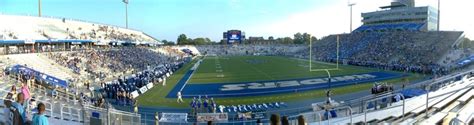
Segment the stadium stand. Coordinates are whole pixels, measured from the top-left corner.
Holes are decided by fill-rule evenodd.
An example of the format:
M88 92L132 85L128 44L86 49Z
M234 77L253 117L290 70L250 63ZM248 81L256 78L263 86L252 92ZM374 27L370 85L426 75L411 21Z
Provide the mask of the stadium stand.
M3 24L0 28L3 39L8 40L34 40L63 39L74 39L91 40L95 41L108 43L113 42L135 42L139 43L143 42L147 43L158 42L155 39L142 32L134 30L119 27L86 22L61 18L45 18L29 16L4 15L0 15Z
M420 31L424 24L420 23L421 24L413 23L400 23L398 24L388 24L370 25L364 25L356 29L354 32L377 32L394 31Z
M469 75L460 81L446 81L440 81L444 86L439 89L435 90L429 92L428 108L429 116L428 118L424 117L426 112L426 94L406 99L404 101L392 102L389 106L378 109L365 109L361 113L356 111L353 106L353 114L349 116L345 111L338 111L337 114L343 114L343 117L338 117L328 120L323 120L319 121L312 116L314 113L301 114L312 124L339 124L360 123L383 124L437 124L447 120L448 122L452 119L442 119L448 117L447 112L461 115L460 119L466 123L472 122L472 110L468 113L464 110L470 110L468 105L461 106L458 99L465 98L469 99L473 97L472 92L474 77ZM458 111L452 111L453 107L457 106L462 108ZM382 96L380 99L387 98ZM464 76L467 74L463 74L460 76ZM315 112L320 114L323 112ZM317 120L312 122L312 120Z
M196 55L221 56L236 55L281 56L309 59L308 45L277 44L267 45L213 45L183 46L133 47L115 46L119 43L146 43L158 41L142 32L119 27L66 19L25 16L0 15L2 22L0 26L0 45L9 46L2 48L1 54L16 54L0 56L0 65L2 72L0 79L0 108L5 110L0 113L0 123L10 123L7 101L15 100L14 93L24 91L22 84L28 84L31 98L27 107L28 119L35 111L34 104L40 102L46 104L46 115L50 124L150 124L150 118L145 118L156 114L135 113L115 109L116 106L136 106L134 98L144 93L156 84L160 83L189 61ZM418 82L402 90L394 90L391 85L383 85L384 91L374 91L373 95L368 95L358 99L339 101L328 99L328 103L338 104L330 108L324 107L325 101L304 107L291 108L284 102L273 102L244 105L225 105L213 106L217 112L235 114L227 124L255 123L256 119L243 121L242 114L253 111L253 115L261 115L262 121L267 122L270 114L280 114L288 117L291 123L296 123L297 116L303 116L309 124L332 124L363 123L384 124L388 123L399 124L436 124L450 122L455 117L468 124L473 124L473 88L474 80L472 68L468 72L458 73L465 66L469 66L474 61L471 49L455 49L464 32L433 31L421 32L425 24L407 23L403 24L365 25L360 27L353 33L328 36L312 44L313 58L317 61L334 62L338 56L345 64L390 70L439 75L440 78ZM194 114L184 119L189 119L188 123L197 121ZM338 45L340 50L339 56L335 53ZM67 84L54 84L64 80ZM340 37L340 45L334 41ZM80 46L71 46L72 42ZM431 117L424 117L426 113Z
M341 53L339 58L352 65L365 66L384 69L425 73L441 74L445 74L448 69L439 65L438 63L442 58L457 42L463 33L461 32L427 32L409 31L407 32L371 32L363 33L355 32L350 34L332 35L324 38L319 42L313 44L314 58L321 61L334 62L336 61L336 55L337 45L336 38L340 36L340 49Z

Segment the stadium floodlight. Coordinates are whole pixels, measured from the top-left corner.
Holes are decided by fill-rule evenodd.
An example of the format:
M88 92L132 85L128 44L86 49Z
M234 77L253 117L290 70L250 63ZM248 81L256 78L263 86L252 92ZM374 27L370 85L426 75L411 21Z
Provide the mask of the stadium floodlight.
M38 0L38 16L41 17L41 0Z
M126 27L128 30L128 2L129 4L128 0L123 0L123 3L125 3L125 14L126 18L125 16L126 23Z
M353 24L353 6L357 5L355 4L357 3L350 3L348 0L348 5L350 8L350 29L349 33L352 32Z
M438 22L437 26L437 30L439 33L440 29L440 0L438 0L438 16L437 14L438 17L437 22Z

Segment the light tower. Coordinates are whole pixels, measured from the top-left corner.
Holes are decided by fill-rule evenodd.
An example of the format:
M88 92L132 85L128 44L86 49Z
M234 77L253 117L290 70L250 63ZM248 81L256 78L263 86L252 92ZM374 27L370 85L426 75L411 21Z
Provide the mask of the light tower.
M352 27L353 29L352 23L353 25L353 19L352 21L353 17L352 18L353 14L352 9L354 5L355 7L356 3L350 3L350 1L348 1L348 5L350 8L350 32L348 33L352 32Z
M125 17L126 23L126 27L128 30L128 0L123 0L123 1L125 4L125 13L126 19Z
M41 0L38 0L38 16L41 17Z
M440 0L438 0L438 16L437 14L438 18L437 29L438 33L440 30Z

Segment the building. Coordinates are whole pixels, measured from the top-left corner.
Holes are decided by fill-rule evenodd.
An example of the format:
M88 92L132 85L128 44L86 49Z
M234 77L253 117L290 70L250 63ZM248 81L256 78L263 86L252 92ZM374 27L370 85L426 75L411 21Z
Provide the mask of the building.
M240 30L229 30L225 32L223 32L223 41L229 44L240 43L242 43L245 39L245 32L243 32Z
M436 31L438 27L438 10L430 6L418 7L415 6L415 0L396 0L389 5L380 7L383 10L374 12L362 13L363 21L362 19L363 25L356 29L355 32L369 32L376 31L380 32L389 31Z

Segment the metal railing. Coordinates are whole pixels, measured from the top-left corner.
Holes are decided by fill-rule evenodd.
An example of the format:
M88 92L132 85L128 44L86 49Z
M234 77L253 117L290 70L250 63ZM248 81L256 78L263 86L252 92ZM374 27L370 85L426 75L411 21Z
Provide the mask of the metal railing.
M399 93L400 89L396 91L379 95L371 95L363 97L359 99L346 101L350 103L342 104L341 107L335 107L334 109L338 111L338 114L346 114L346 116L341 116L350 118L350 123L352 123L352 114L359 114L363 113L364 117L364 122L367 123L367 118L366 114L371 112L383 110L390 108L401 108L402 112L400 119L405 120L406 112L412 112L414 109L411 111L406 111L405 98L403 94ZM296 122L296 118L300 115L303 115L308 122L322 122L322 115L323 111L312 111L310 107L301 107L297 108L294 108L278 110L274 110L265 112L266 116L272 113L277 113L283 115L289 116L290 119L294 120L290 122ZM405 88L422 88L427 85L432 86L445 86L454 83L451 81L457 81L466 77L473 77L471 73L474 72L474 70L469 71L446 76L434 80L430 80L419 82L422 84L414 84ZM378 109L369 110L366 105L371 102L375 102L380 101L385 98L388 102L380 103L386 105ZM438 97L448 95L467 88L463 88L461 89L443 93L445 94L430 97L426 100L434 99ZM400 102L392 102L391 99L396 96L400 96ZM433 87L433 89L427 90L427 93L432 92L438 90L437 88L442 88L440 87ZM232 121L235 119L229 119L229 124L237 123L241 123L241 121ZM330 125L330 113L328 119L323 122L328 122ZM293 111L294 113L288 115L286 111ZM361 112L354 112L354 109L359 109ZM472 85L465 87L472 88ZM426 106L426 110L431 107ZM265 119L261 121L268 121L268 119ZM392 105L396 103L400 103L396 105ZM345 112L347 113L341 113L341 111ZM247 120L252 122L254 120Z
M91 118L94 119L92 112L100 114L98 118L94 118L102 122L99 124L122 124L126 125L131 124L141 124L141 119L140 114L138 114L116 110L112 108L102 108L94 107L90 105L86 104L75 104L78 102L78 98L75 97L75 95L68 93L62 93L57 95L57 99L53 98L52 95L48 95L47 88L40 85L36 85L31 88L35 90L31 92L36 94L35 102L42 103L46 106L45 112L46 116L50 118L68 121L81 123L86 124L91 124ZM15 100L9 99L5 99L6 95L0 95L2 100L10 101L15 102ZM25 107L26 111L31 113L32 109L31 110L29 106ZM6 90L0 90L1 93L7 94L10 92ZM32 114L27 115L32 117ZM43 99L38 98L41 96ZM1 84L6 84L5 82ZM115 118L116 120L111 120ZM119 120L119 122L115 121Z

